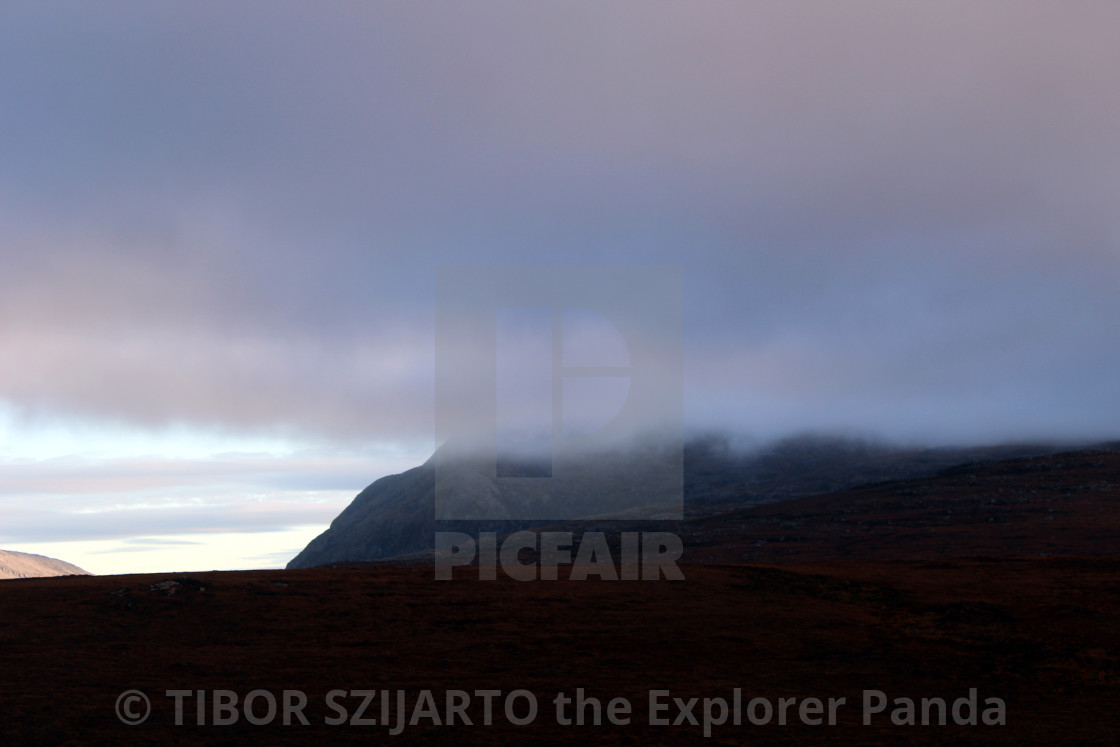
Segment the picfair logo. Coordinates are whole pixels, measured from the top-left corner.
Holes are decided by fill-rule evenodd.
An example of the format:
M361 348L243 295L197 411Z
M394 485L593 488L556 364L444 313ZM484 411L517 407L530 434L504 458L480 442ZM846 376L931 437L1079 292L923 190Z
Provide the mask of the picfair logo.
M441 268L437 274L436 337L436 436L442 447L436 461L436 519L571 519L590 515L612 516L653 504L664 508L661 518L678 518L683 505L682 452L681 277L678 268L654 266L470 266ZM477 501L477 490L496 489L506 500ZM467 486L463 462L474 463L480 482Z

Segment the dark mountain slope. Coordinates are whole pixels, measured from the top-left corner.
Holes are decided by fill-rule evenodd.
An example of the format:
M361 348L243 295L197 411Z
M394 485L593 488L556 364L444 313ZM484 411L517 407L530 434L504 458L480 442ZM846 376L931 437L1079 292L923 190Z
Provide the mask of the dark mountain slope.
M686 517L707 514L713 507L754 505L851 488L857 485L929 475L950 466L974 461L1051 453L1054 447L1029 446L965 449L899 449L859 440L806 437L786 440L763 449L748 451L734 449L725 437L712 436L688 442L684 451L683 478ZM550 523L544 509L535 520L492 519L487 521L437 522L434 517L435 464L438 454L425 464L401 474L384 477L369 486L287 566L291 569L383 559L430 549L435 531L494 531L505 533ZM581 478L527 496L502 481L487 477L479 465L465 459L449 463L448 478L456 484L455 499L460 517L484 512L490 516L516 515L517 504L534 501L544 508L546 500L579 507L578 515L590 517L608 512L602 508L623 492L656 496L660 487L657 480L637 485L618 480L618 474L643 475L635 466L656 461L658 453L630 452L619 455L591 456ZM633 516L654 520L660 516L657 498L651 498L649 507ZM625 460L627 469L612 470L612 459Z

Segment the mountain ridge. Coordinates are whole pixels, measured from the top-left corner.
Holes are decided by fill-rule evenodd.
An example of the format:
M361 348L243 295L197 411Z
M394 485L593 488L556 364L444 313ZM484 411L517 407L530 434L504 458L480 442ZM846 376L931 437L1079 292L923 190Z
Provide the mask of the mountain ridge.
M682 469L685 518L706 507L757 505L851 489L861 485L933 475L944 469L974 462L1039 456L1059 452L1062 446L1030 444L958 448L902 448L859 439L808 436L786 439L756 450L735 449L727 436L712 434L686 442ZM557 523L544 517L532 520L435 521L433 508L436 475L435 454L423 464L399 474L383 477L362 490L331 524L286 566L291 570L344 563L374 561L425 551L432 547L435 531L493 531L501 534ZM510 500L505 484L483 475L477 465L465 461L450 466L453 477L471 489L458 491L459 516L470 516L472 499L492 510ZM588 503L582 516L587 520L599 513ZM644 519L657 519L657 508L651 505ZM615 484L602 492L626 489ZM632 511L628 521L644 518ZM599 464L597 475L607 471Z

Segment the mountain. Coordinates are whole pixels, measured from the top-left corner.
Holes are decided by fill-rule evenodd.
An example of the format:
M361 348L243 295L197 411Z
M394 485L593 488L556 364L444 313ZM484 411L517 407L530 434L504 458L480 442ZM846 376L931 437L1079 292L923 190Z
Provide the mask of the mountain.
M0 579L29 578L75 575L91 575L86 571L69 563L40 555L0 550Z
M330 526L287 565L291 569L376 560L415 553L431 548L435 531L495 531L502 534L556 522L548 517L549 505L574 506L579 516L591 517L614 513L607 508L635 495L652 496L645 507L626 514L631 521L665 518L658 490L663 481L655 467L666 460L655 444L634 449L585 455L573 479L552 482L547 491L528 480L496 480L475 459L454 456L444 447L422 466L378 480L361 492ZM683 489L686 518L705 514L719 506L748 506L839 491L865 484L927 476L952 466L973 462L1048 454L1058 450L1052 446L1032 445L974 448L899 448L863 440L809 436L787 439L762 448L739 449L725 436L711 435L686 442L683 455ZM488 516L482 521L435 521L436 463L440 460L440 483L457 516ZM534 520L518 519L526 514L526 504L535 507Z

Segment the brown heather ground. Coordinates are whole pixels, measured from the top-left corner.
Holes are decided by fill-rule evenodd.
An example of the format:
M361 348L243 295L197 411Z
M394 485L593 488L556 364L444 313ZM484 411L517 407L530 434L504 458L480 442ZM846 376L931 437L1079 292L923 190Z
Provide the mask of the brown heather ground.
M430 568L377 568L187 574L171 595L151 586L177 575L77 577L3 581L0 595L0 744L323 744L327 743L628 744L1120 744L1120 556L1113 554L1120 521L1116 455L1086 455L981 467L931 480L851 491L830 508L826 498L744 512L735 532L699 528L684 541L693 558L723 565L687 566L685 582L433 582ZM541 709L533 726L512 727L499 712L492 727L412 727L391 738L383 726L324 727L323 695L334 689L408 689L410 705L419 690L529 689L538 695ZM647 691L663 687L679 697L729 697L736 686L748 697L847 697L838 726L717 726L707 741L696 726L646 726ZM301 690L308 694L310 726L175 726L167 689ZM860 723L860 690L875 688L894 696L959 698L969 687L1007 702L1006 727L892 726L884 713L867 728ZM624 696L636 706L630 726L556 726L550 698L578 687L602 699ZM152 717L141 726L123 726L113 713L118 694L133 687L152 695Z

